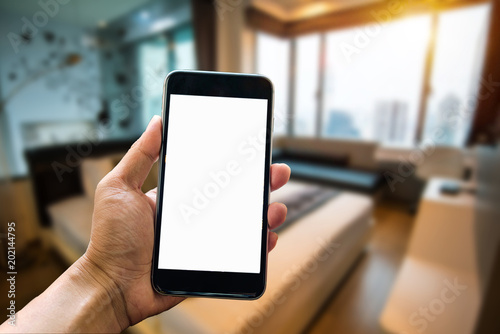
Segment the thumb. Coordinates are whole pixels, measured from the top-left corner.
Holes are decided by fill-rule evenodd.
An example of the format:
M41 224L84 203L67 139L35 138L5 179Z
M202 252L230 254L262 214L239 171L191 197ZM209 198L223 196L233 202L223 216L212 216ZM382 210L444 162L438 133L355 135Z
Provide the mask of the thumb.
M151 120L146 130L136 142L132 146L112 172L113 176L120 179L129 187L135 189L140 189L143 184L153 165L158 158L161 145L162 131L162 126L161 117L155 115Z

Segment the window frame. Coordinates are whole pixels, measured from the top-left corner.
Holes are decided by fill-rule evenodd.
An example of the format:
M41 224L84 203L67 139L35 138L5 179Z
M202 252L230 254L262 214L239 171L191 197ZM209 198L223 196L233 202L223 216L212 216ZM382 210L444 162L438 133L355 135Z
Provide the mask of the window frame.
M324 105L325 75L324 67L326 58L326 34L347 28L352 28L374 23L373 17L367 17L363 20L357 20L353 23L336 25L327 29L323 28L313 31L307 30L304 32L292 25L288 25L293 35L284 28L279 30L278 34L267 26L260 30L257 22L259 22L260 13L254 9L250 8L249 12L250 22L258 32L262 32L284 38L290 38L290 61L288 95L288 107L287 114L288 122L285 135L289 137L296 137L294 129L294 117L296 113L295 96L295 85L296 75L295 66L297 59L297 38L306 34L318 34L320 38L320 42L318 74L318 92L316 100L316 111L314 116L315 128L315 138L323 138ZM483 4L491 3L491 1L485 0L471 0L451 5L439 5L431 6L426 9L417 10L411 16L425 14L431 15L431 34L427 46L422 85L419 102L416 127L413 145L419 145L423 140L427 115L429 99L432 92L432 88L431 84L434 65L434 61L437 39L436 38L439 26L439 14L447 12L459 8L469 8ZM362 8L350 14L359 17L363 10ZM391 22L403 19L409 16L395 16ZM326 16L336 16L343 14L342 13L326 14ZM485 34L489 35L492 31L488 30ZM299 24L305 24L311 29L304 21ZM278 27L275 21L273 27ZM490 15L494 14L492 9ZM256 69L258 64L254 64ZM256 55L256 47L254 51Z

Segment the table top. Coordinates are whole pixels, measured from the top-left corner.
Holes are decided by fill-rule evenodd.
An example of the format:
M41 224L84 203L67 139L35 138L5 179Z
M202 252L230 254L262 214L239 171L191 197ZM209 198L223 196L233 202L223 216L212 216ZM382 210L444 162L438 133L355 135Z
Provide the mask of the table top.
M428 182L424 193L423 200L428 201L436 202L442 204L456 206L466 206L473 207L476 202L476 194L468 190L474 190L476 186L474 182L467 182L454 179L444 178L431 178ZM453 182L458 184L463 190L455 195L451 194L446 194L441 192L441 187L447 182Z

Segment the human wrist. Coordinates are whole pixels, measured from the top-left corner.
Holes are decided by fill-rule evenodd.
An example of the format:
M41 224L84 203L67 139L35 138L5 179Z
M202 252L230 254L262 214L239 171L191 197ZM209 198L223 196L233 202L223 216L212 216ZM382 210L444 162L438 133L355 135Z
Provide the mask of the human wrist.
M62 333L79 332L92 333L103 332L107 333L120 332L129 326L130 322L127 317L126 306L121 288L94 262L85 255L78 260L45 291L17 313L15 326L8 325L7 321L0 325L0 332L23 333L33 332L40 333Z
M90 331L95 330L105 332L121 332L130 325L127 313L127 309L123 289L106 271L102 266L85 254L72 265L68 271L68 277L74 284L76 292L80 294L83 298L80 306L82 307L80 319L74 323L80 328L74 328L77 330Z

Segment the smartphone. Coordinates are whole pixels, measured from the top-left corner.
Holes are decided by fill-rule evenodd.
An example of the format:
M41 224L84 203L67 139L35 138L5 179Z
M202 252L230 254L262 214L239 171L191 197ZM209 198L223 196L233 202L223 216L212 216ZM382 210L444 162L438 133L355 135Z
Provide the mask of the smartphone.
M271 148L273 124L273 87L271 81L263 76L242 74L193 71L174 71L165 78L163 101L163 135L159 163L159 175L154 249L152 265L152 286L158 293L168 295L245 299L257 299L264 293L266 282L268 221L267 215L270 187Z

